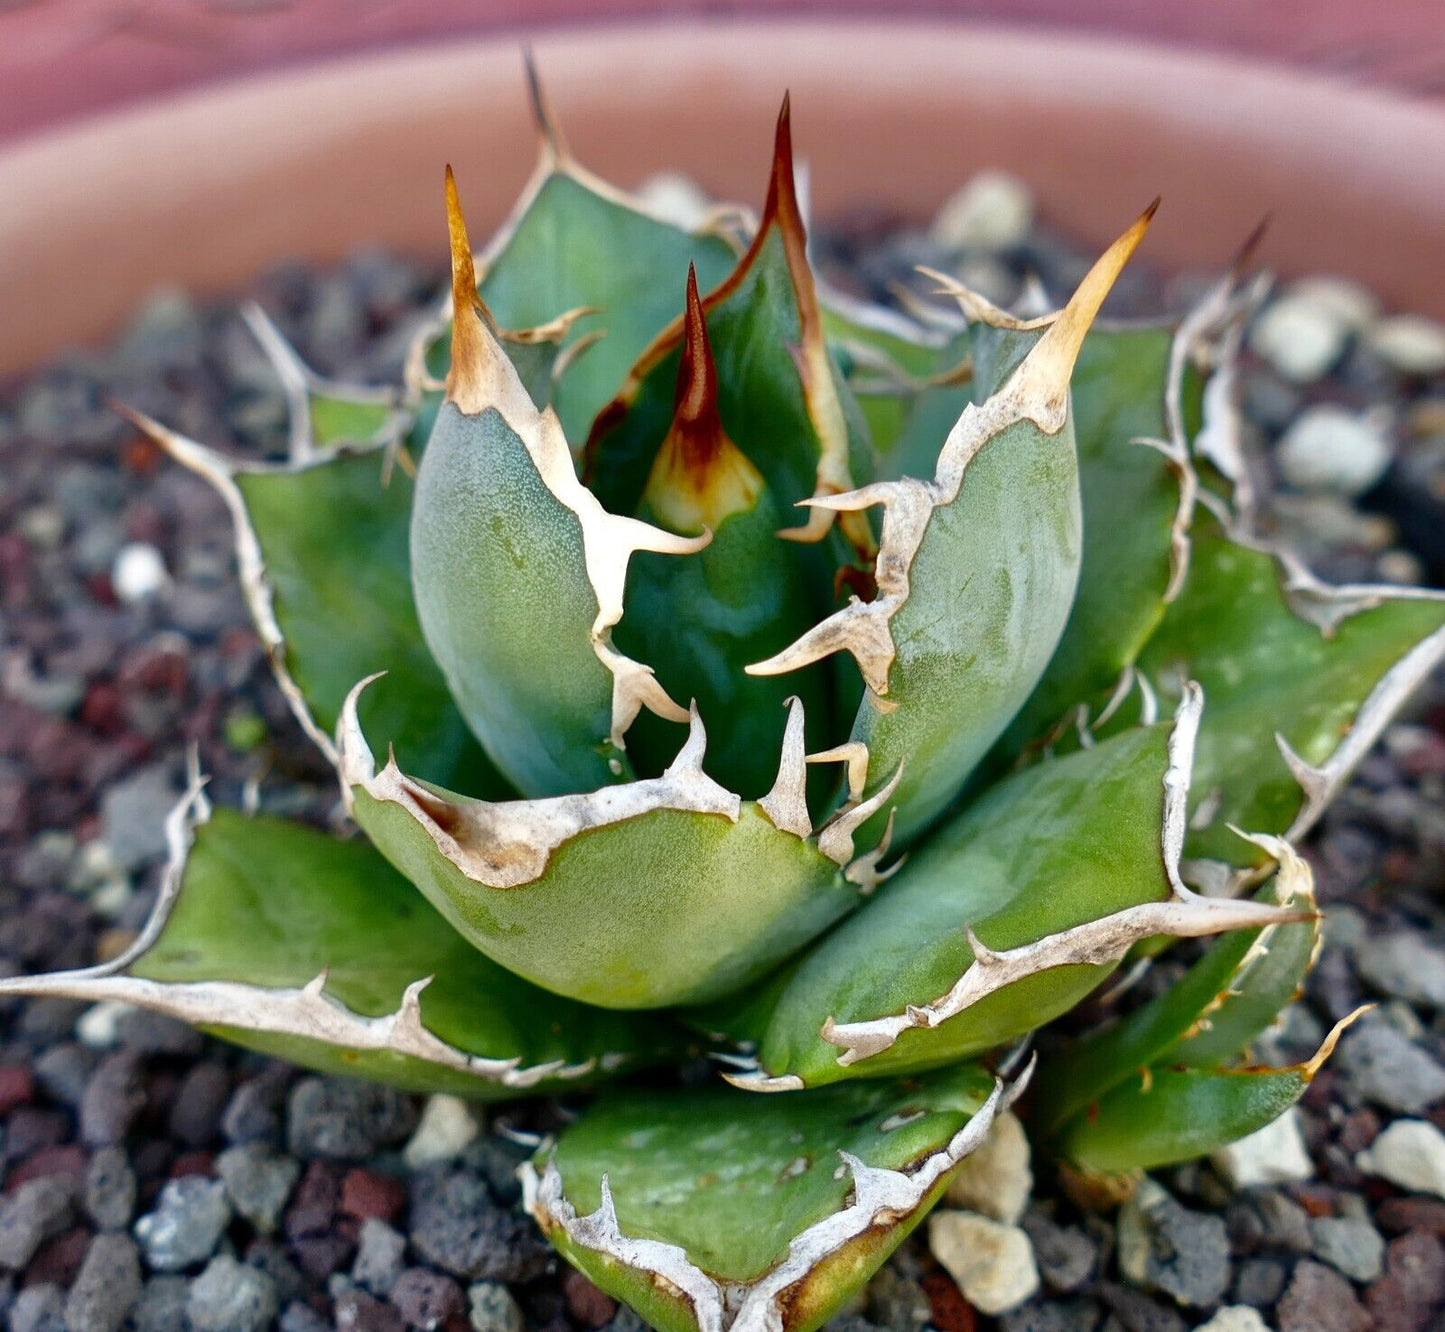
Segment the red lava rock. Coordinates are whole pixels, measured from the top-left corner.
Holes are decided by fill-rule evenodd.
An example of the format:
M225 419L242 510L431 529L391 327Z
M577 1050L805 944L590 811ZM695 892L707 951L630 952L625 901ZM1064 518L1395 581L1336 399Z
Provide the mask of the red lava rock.
M1438 1236L1445 1236L1445 1201L1418 1196L1387 1198L1379 1204L1374 1219L1385 1232L1395 1234L1416 1230L1430 1231Z
M40 1149L57 1145L68 1136L70 1127L68 1116L62 1112L30 1105L17 1108L7 1122L4 1143L5 1154L12 1159L25 1158Z
M1278 1332L1367 1332L1375 1325L1372 1316L1359 1302L1349 1282L1332 1269L1313 1261L1304 1261L1298 1265L1287 1289L1276 1309Z
M360 1291L352 1290L343 1293L337 1300L335 1306L335 1327L338 1332L404 1332L405 1324L401 1314L394 1307L383 1303Z
M1343 1150L1352 1155L1368 1148L1380 1132L1380 1119L1374 1112L1368 1109L1361 1109L1348 1115L1341 1125L1338 1134L1338 1143Z
M461 1286L453 1279L425 1268L413 1267L402 1272L389 1293L389 1299L412 1329L432 1329L447 1319L461 1314L465 1306Z
M617 1312L617 1304L580 1272L570 1271L563 1280L563 1290L568 1310L574 1319L585 1327L598 1329L606 1325Z
M323 1281L334 1272L349 1267L356 1245L344 1235L336 1233L304 1236L292 1241L291 1249L301 1269L316 1280Z
M30 1103L33 1099L35 1090L34 1081L29 1069L21 1065L0 1065L0 1115L8 1114L18 1106Z
M1330 1217L1334 1215L1335 1207L1333 1192L1326 1187L1305 1185L1294 1190L1296 1201L1312 1218Z
M294 1193L282 1226L287 1236L294 1239L301 1236L322 1234L328 1230L336 1213L339 1195L339 1170L325 1162L314 1161L309 1164Z
M169 1177L175 1179L193 1175L213 1177L215 1173L213 1155L207 1151L197 1150L178 1155L170 1166Z
M134 434L127 441L121 451L121 463L126 470L138 475L148 475L157 469L164 457L159 447L145 435Z
M40 1248L26 1269L25 1284L53 1283L66 1288L72 1284L84 1260L92 1236L85 1228L75 1228L54 1238Z
M402 1182L393 1177L374 1171L358 1167L348 1171L341 1183L340 1207L343 1212L359 1220L377 1219L390 1223L399 1215L406 1202L406 1190Z
M932 1325L942 1332L977 1332L977 1313L963 1296L954 1283L945 1273L936 1271L925 1276L921 1281L930 1305Z
M1445 1247L1437 1237L1425 1231L1413 1231L1390 1242L1387 1251L1385 1274L1370 1286L1365 1294L1365 1303L1375 1320L1375 1332L1421 1332L1441 1326L1434 1316L1445 1302Z
M73 1144L40 1148L11 1170L6 1176L5 1190L8 1194L30 1180L48 1176L62 1175L78 1179L83 1178L86 1167L86 1158L82 1147Z
M121 694L116 685L108 681L97 681L89 686L78 711L78 717L86 725L106 735L120 734L125 728Z

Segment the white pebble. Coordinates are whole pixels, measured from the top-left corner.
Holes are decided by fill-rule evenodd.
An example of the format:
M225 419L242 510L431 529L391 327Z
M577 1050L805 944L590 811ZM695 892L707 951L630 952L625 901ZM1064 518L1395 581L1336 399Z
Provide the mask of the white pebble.
M663 171L648 177L636 191L637 198L649 212L685 230L694 230L705 221L713 210L713 202L691 178L680 173Z
M1313 1177L1314 1169L1304 1141L1298 1108L1292 1107L1283 1114L1260 1130L1234 1142L1214 1153L1211 1161L1233 1188L1242 1189L1263 1185L1305 1181Z
M414 1169L454 1159L477 1137L479 1126L467 1102L451 1095L435 1094L428 1099L415 1132L402 1151L406 1165Z
M1391 462L1392 444L1385 429L1371 417L1354 414L1334 404L1321 404L1302 413L1283 434L1275 454L1281 476L1289 485L1304 491L1324 491L1347 496L1358 496L1376 483Z
M168 576L162 555L154 546L143 543L131 543L121 548L116 557L112 571L112 585L117 597L127 604L135 605L147 601L166 585Z
M1356 1166L1365 1173L1383 1178L1409 1192L1428 1193L1445 1198L1445 1134L1426 1120L1396 1120L1377 1137L1372 1146L1356 1156Z
M1022 243L1028 236L1033 224L1034 204L1032 192L1022 180L1007 172L992 170L978 173L944 202L931 227L933 239L947 248L955 250L975 249L1000 250Z
M1040 1280L1031 1244L1025 1231L972 1213L952 1210L933 1213L929 1220L928 1239L933 1255L952 1277L965 1297L981 1314L998 1315L1021 1306L1039 1289Z
M121 1017L134 1010L132 1005L116 1001L104 1001L88 1007L80 1016L75 1027L76 1036L82 1044L93 1049L109 1049L118 1042L118 1022Z
M966 1158L946 1193L946 1201L952 1206L979 1213L1005 1223L1016 1223L1027 1207L1033 1185L1028 1138L1018 1118L1009 1111L997 1117L982 1144Z
M1218 1310L1210 1320L1197 1328L1195 1332L1270 1332L1270 1328L1256 1308L1247 1305L1225 1306Z
M1403 373L1423 377L1445 373L1445 325L1418 315L1402 314L1381 320L1369 331L1367 342L1371 349L1391 367Z
M1296 383L1311 383L1323 377L1341 357L1350 334L1350 327L1331 306L1308 297L1285 294L1268 305L1254 321L1249 334L1250 347L1284 378Z
M1350 330L1357 332L1374 323L1381 316L1380 301L1369 289L1351 280L1329 275L1312 275L1295 280L1284 289L1283 296L1308 300L1317 307L1328 310Z

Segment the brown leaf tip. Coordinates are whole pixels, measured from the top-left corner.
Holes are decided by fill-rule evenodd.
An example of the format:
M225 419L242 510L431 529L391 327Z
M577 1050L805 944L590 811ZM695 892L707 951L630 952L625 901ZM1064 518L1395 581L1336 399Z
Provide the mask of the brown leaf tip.
M793 233L801 244L805 234L796 191L794 152L791 129L790 93L785 92L776 125L773 160L768 192L759 229L761 235L774 220L787 233Z
M704 426L708 434L721 435L721 425L718 416L718 379L696 279L695 266L689 264L684 330L674 406L674 429L683 424L695 430Z

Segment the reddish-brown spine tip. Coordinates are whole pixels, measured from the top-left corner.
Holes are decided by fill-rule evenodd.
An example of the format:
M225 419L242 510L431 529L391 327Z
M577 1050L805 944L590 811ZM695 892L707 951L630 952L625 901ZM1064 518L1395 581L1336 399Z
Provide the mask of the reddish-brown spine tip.
M445 191L450 250L453 301L457 312L461 312L468 305L476 303L477 287L472 252L452 167L448 164L445 169Z
M803 235L803 225L797 199L794 166L794 153L791 131L790 94L785 92L776 125L773 160L768 192L759 229L760 234L767 229L769 222L775 220L787 231L793 231L800 239Z
M718 379L694 268L690 265L687 287L684 331L675 396L674 416L671 433L681 451L683 461L691 468L704 470L720 447L724 436L718 408Z

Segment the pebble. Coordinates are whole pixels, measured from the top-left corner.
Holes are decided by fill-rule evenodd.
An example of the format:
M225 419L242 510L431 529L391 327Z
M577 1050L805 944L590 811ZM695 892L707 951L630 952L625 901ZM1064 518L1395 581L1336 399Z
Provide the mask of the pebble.
M1313 1177L1314 1167L1304 1140L1299 1109L1293 1106L1265 1127L1217 1151L1210 1160L1234 1189L1247 1189L1262 1185L1305 1181Z
M982 1144L965 1159L946 1193L946 1205L981 1214L1008 1224L1016 1223L1026 1210L1033 1186L1028 1139L1021 1123L1011 1111L996 1117Z
M1223 1307L1206 1322L1198 1326L1195 1332L1272 1332L1258 1310L1247 1305L1237 1305Z
M413 1267L402 1272L391 1289L389 1298L410 1328L423 1330L436 1328L449 1319L465 1312L461 1286L452 1278L421 1267Z
M230 1094L231 1078L229 1071L224 1065L212 1059L194 1065L183 1078L169 1116L169 1128L172 1136L190 1147L199 1148L208 1145L218 1133L220 1122Z
M300 1165L294 1158L282 1155L263 1142L251 1142L227 1149L216 1158L215 1166L235 1210L263 1234L273 1231L300 1174Z
M976 1214L960 1211L935 1211L928 1220L928 1243L933 1254L950 1275L967 1301L981 1313L997 1315L1020 1306L1039 1289L1040 1279L1029 1238L1023 1230Z
M1355 952L1356 967L1366 980L1386 995L1437 1008L1445 1008L1445 949L1430 943L1417 933L1394 932L1367 938Z
M1386 431L1370 417L1358 415L1334 404L1319 404L1303 411L1282 435L1274 455L1282 480L1299 490L1328 492L1353 497L1370 489L1382 477L1393 457L1393 445Z
M97 1236L90 1243L76 1279L67 1296L64 1314L67 1332L118 1332L143 1291L139 1257L134 1243L124 1234L112 1233Z
M1356 1165L1364 1173L1384 1178L1407 1192L1428 1193L1445 1198L1445 1135L1431 1122L1415 1119L1402 1119L1390 1124L1375 1140L1370 1147L1356 1156Z
M1266 306L1252 324L1248 337L1250 348L1285 379L1296 384L1310 384L1324 377L1340 360L1350 335L1350 324L1342 317L1333 302L1310 291L1296 289L1281 296Z
M84 1210L91 1221L100 1231L123 1230L129 1225L134 1212L137 1190L136 1177L123 1150L113 1145L95 1150L88 1162L84 1179Z
M406 1185L393 1176L358 1167L348 1171L341 1182L339 1203L341 1210L349 1216L360 1219L373 1218L389 1222L398 1216L406 1204Z
M618 1303L601 1290L581 1271L567 1271L563 1279L563 1293L568 1312L574 1322L585 1328L600 1329L608 1324L617 1311Z
M479 1134L479 1126L468 1104L459 1097L435 1093L426 1102L415 1131L403 1149L403 1161L414 1170L456 1159Z
M1437 1237L1423 1232L1414 1232L1400 1237L1389 1244L1385 1275L1368 1289L1364 1301L1376 1320L1376 1332L1425 1332L1439 1326L1439 1320L1431 1316L1445 1301L1445 1247Z
M1373 1321L1366 1309L1361 1305L1348 1281L1330 1268L1319 1263L1304 1261L1297 1266L1292 1279L1276 1310L1279 1332L1368 1332Z
M1317 1217L1310 1220L1314 1255L1354 1281L1364 1283L1375 1280L1383 1270L1385 1242L1379 1231L1366 1219L1349 1217Z
M1164 1188L1146 1177L1120 1211L1118 1219L1118 1260L1121 1271L1144 1289L1162 1291L1184 1306L1207 1307L1217 1304L1227 1290L1230 1276L1230 1248L1224 1220L1217 1216L1194 1211L1179 1204Z
M990 170L979 172L945 201L934 218L930 236L937 243L951 250L1002 250L1017 246L1027 239L1033 223L1034 203L1032 192L1023 181L1008 172Z
M1361 332L1379 319L1381 312L1380 302L1372 292L1356 282L1332 275L1320 274L1294 279L1282 292L1283 298L1308 300L1317 308L1327 311L1351 332Z
M259 1139L279 1140L281 1128L280 1108L290 1076L289 1070L277 1063L260 1075L238 1085L233 1092L222 1116L221 1126L224 1136L233 1144Z
M1383 361L1394 369L1408 375L1426 377L1445 373L1445 325L1419 315L1399 314L1381 320L1370 329L1366 337L1367 346Z
M337 1332L405 1332L405 1323L399 1311L387 1304L382 1303L361 1291L348 1291L340 1294L336 1299L334 1309L334 1322Z
M224 1183L197 1175L189 1175L168 1182L161 1191L155 1210L141 1217L135 1224L134 1232L152 1269L165 1272L179 1271L205 1260L211 1256L232 1216Z
M406 1246L406 1238L383 1220L368 1218L361 1223L356 1254L351 1271L352 1281L377 1296L387 1296L403 1269Z
M140 1075L139 1059L132 1051L120 1051L103 1060L86 1086L79 1112L81 1140L90 1147L111 1146L123 1141L134 1119L145 1104L145 1094Z
M1233 1296L1238 1302L1258 1308L1272 1308L1284 1290L1287 1273L1286 1268L1280 1263L1271 1259L1251 1258L1239 1264L1234 1281Z
M292 1155L305 1159L316 1157L340 1161L361 1161L379 1148L393 1145L409 1136L416 1124L416 1114L410 1098L391 1088L350 1079L307 1077L300 1080L291 1091L288 1110L288 1144Z
M1098 1244L1079 1226L1059 1226L1035 1209L1023 1216L1022 1225L1031 1241L1042 1279L1049 1289L1064 1293L1072 1292L1083 1286L1095 1272L1099 1256Z
M1101 1313L1098 1305L1089 1300L1069 1300L1027 1304L1002 1316L1000 1323L1003 1332L1093 1332L1098 1325ZM827 1331L832 1332L832 1324Z
M17 1189L0 1200L0 1267L15 1272L26 1267L42 1243L65 1228L72 1219L75 1189L72 1181L62 1176L49 1176L25 1182Z
M150 600L166 586L169 579L162 553L149 543L127 543L116 555L111 572L112 586L119 600L130 605L140 605Z
M217 1255L191 1284L186 1306L186 1313L192 1332L265 1332L278 1311L278 1300L274 1281L265 1273L228 1255Z
M523 1314L517 1302L505 1285L485 1281L472 1284L467 1291L469 1323L474 1332L523 1332L524 1324Z
M64 1317L65 1294L60 1287L52 1283L40 1283L20 1290L9 1311L9 1332L67 1332Z
M190 1283L186 1277L161 1275L151 1277L146 1281L138 1301L132 1310L131 1321L133 1332L177 1332L185 1327L185 1312Z
M277 1324L279 1332L331 1332L332 1324L309 1306L298 1302L289 1303L282 1312Z
M101 818L103 835L116 861L128 870L134 870L164 855L166 850L164 823L178 796L168 764L156 764L144 768L108 788L101 799Z
M442 1175L424 1174L413 1181L410 1236L412 1246L421 1257L445 1271L464 1278L515 1282L532 1278L547 1265L549 1252L528 1220L495 1206L484 1183L471 1172L458 1171Z
M1111 1328L1122 1327L1127 1332L1186 1332L1185 1320L1177 1311L1155 1300L1140 1290L1127 1286L1108 1282L1100 1284L1099 1293L1112 1312L1113 1317L1105 1326Z

